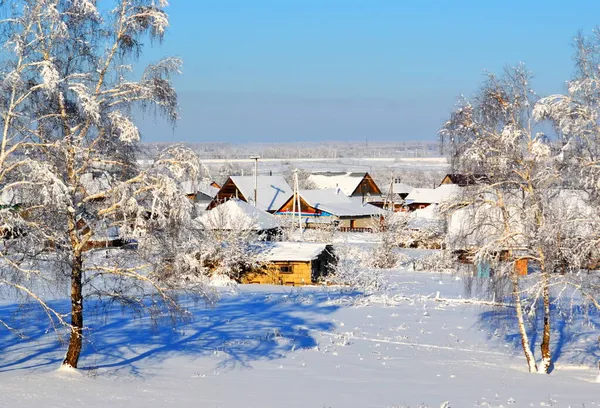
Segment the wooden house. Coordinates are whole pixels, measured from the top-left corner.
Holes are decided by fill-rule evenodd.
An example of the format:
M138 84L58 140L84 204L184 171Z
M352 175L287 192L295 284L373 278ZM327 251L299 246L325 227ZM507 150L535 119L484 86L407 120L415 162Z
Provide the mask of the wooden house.
M388 212L370 203L362 203L361 197L348 197L334 189L325 189L323 190L300 190L298 194L300 203L299 210L295 195L289 198L278 210L275 214L290 216L300 214L306 228L317 228L330 225L336 225L341 231L366 232L371 232L373 227L373 221L385 216ZM293 205L296 200L296 209Z
M211 209L219 204L231 199L235 198L248 203L254 205L254 198L256 194L256 207L264 211L272 213L278 210L285 201L287 201L292 194L292 189L282 176L257 176L257 190L255 194L255 176L230 176L219 190L214 198L209 204L207 209Z
M318 282L320 278L327 276L330 269L336 261L332 245L317 243L295 242L276 242L266 248L264 253L265 267L260 271L250 273L243 278L243 283L266 284L275 284L293 286L310 285Z
M349 197L360 197L363 202L377 200L381 200L382 192L370 175L366 172L320 172L318 173L313 173L308 177L307 182L312 183L316 189L331 189L338 190L345 195Z

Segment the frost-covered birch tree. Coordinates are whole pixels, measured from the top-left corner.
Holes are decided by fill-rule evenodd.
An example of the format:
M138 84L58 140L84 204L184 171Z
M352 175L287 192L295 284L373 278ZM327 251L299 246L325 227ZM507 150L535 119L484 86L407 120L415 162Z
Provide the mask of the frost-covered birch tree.
M495 290L507 283L513 296L522 346L530 371L550 372L552 368L551 337L551 316L552 288L559 288L567 269L572 273L575 267L567 258L581 257L583 248L578 242L586 241L586 230L581 228L584 219L590 220L575 203L587 198L589 191L571 189L571 176L574 170L567 162L561 160L560 140L535 131L536 119L541 119L540 106L530 84L530 73L520 65L506 70L502 76L490 75L473 101L464 100L439 132L442 140L450 149L455 170L479 177L479 183L463 190L464 194L448 207L454 227L449 236L449 247L470 252L476 263L494 271ZM527 319L536 313L541 309L543 323L540 348L541 360L537 367L527 330ZM539 271L528 277L520 275L517 264L526 260Z
M124 305L156 314L185 315L177 300L182 290L205 297L210 296L203 284L203 269L192 254L198 241L193 225L193 206L182 193L179 180L195 178L200 170L196 155L181 147L168 148L149 168L139 169L135 160L136 144L142 137L133 119L134 109L147 109L175 122L177 115L177 95L171 84L171 76L179 71L181 61L170 57L147 67L138 79L132 79L132 65L143 50L143 41L161 41L169 25L165 0L117 0L102 2L102 8L93 0L15 0L1 3L6 19L1 21L3 46L0 70L0 107L2 134L0 153L1 232L4 240L1 249L0 285L11 293L40 306L55 328L68 327L69 342L63 365L77 367L85 335L84 316L85 300L92 297L120 302ZM54 310L41 294L68 284L71 303L70 311ZM98 249L117 247L130 241L138 248L113 256L98 256Z

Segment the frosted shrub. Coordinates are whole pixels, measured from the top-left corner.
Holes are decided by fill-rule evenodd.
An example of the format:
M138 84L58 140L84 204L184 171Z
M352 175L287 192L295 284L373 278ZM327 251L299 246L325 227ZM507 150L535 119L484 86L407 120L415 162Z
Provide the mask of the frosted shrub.
M383 286L383 276L380 270L372 267L372 261L370 253L355 245L341 244L336 246L335 250L338 261L327 281L329 283L339 285L344 285L353 290L358 290L368 294L379 291Z
M452 269L454 265L454 261L450 255L447 251L436 251L431 254L414 260L414 269L420 271L447 271Z

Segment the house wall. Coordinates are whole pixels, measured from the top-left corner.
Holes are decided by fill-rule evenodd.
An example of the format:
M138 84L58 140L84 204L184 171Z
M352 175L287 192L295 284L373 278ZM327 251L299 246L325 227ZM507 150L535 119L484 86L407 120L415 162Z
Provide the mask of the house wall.
M449 184L454 184L451 179L449 175L446 175L442 181L441 181L440 185Z
M310 206L301 196L300 199L300 212L303 214L313 214L317 215L322 214L322 211ZM297 213L299 209L294 209L294 203L295 197L293 196L276 212L283 213Z
M357 187L351 195L351 196L356 197L367 196L368 194L373 195L381 195L381 191L369 174L366 174Z
M209 210L226 201L232 198L237 198L243 201L248 201L239 190L233 181L229 177L225 184L221 188L215 197L208 206L207 209Z
M311 261L276 261L271 263L260 273L252 273L243 278L242 283L273 284L296 286L307 285L312 284L311 276L312 268ZM281 272L282 267L288 267L292 268L292 273L287 273Z

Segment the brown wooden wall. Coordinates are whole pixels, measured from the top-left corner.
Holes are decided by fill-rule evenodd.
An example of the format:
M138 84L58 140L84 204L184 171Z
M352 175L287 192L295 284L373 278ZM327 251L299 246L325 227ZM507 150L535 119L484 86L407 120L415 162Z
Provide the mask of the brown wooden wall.
M241 193L233 181L229 177L215 197L211 202L208 207L209 210L226 201L232 198L239 198L239 199L247 202L247 198Z
M311 206L300 196L300 205L301 213L308 214L322 214L321 210L319 210ZM284 213L287 212L292 213L294 209L294 201L295 197L293 196L276 212L280 212ZM296 212L298 211L296 208Z
M311 277L311 261L278 261L273 262L260 273L252 273L247 275L242 281L242 283L273 284L295 286L308 285L312 284ZM281 273L281 267L292 267L292 273Z
M369 174L367 173L351 195L352 196L361 196L369 194L372 195L382 195L381 191Z
M454 184L449 175L446 175L442 181L441 181L440 185L450 184Z

